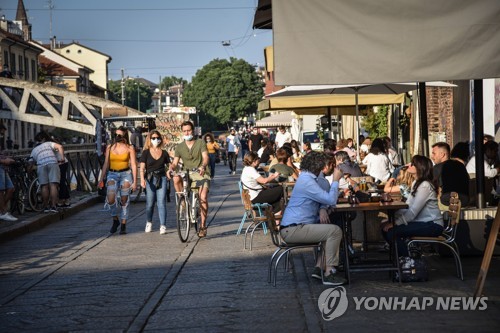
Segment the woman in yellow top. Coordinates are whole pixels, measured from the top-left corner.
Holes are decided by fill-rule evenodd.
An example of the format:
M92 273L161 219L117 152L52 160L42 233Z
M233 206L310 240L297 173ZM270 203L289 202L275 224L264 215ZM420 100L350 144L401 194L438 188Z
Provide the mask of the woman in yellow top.
M209 164L211 172L210 171L211 176L211 180L213 180L215 173L215 164L216 158L218 151L220 148L219 144L214 140L214 137L212 133L207 133L203 136L203 140L207 143L206 144L209 156Z
M105 159L99 181L99 187L104 187L103 178L106 173L107 188L106 205L109 206L113 222L110 233L115 233L120 225L120 234L126 234L126 224L129 211L130 193L136 191L137 177L137 166L136 155L134 147L129 144L129 138L128 129L121 125L115 132L114 142L106 147ZM121 210L120 216L121 224L118 217L117 208L119 203ZM116 196L118 192L118 187L120 200L116 201Z

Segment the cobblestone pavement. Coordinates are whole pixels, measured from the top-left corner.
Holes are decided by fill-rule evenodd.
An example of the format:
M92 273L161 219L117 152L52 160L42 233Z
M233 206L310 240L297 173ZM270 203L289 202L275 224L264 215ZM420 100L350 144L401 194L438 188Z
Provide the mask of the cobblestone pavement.
M430 282L399 285L390 281L387 273L354 273L351 285L346 286L349 305L344 315L331 321L323 320L317 304L321 293L327 288L310 277L313 258L308 250L294 255L291 274L280 269L276 288L267 283L267 262L274 249L268 236L259 231L255 238L253 251L243 250L243 236L235 236L243 212L237 185L238 176L216 176L211 190L208 238L200 239L194 234L186 244L179 241L175 227L174 202L168 204L168 234L159 236L159 221L155 219L153 233L144 233L145 219L145 205L143 200L131 205L131 214L126 235L108 235L111 220L100 203L82 202L82 210L37 230L0 243L0 332L59 332L63 331L148 332L229 332L238 331L261 332L290 331L294 332L395 331L466 331L497 332L500 325L500 288L496 287L500 281L498 257L493 259L484 292L491 298L485 311L438 311L430 309L423 311L381 311L357 310L353 297L404 296L408 297L468 296L472 294L481 258L475 257L463 258L466 281L455 278L453 258L430 257L431 277ZM219 174L226 173L226 168L218 165Z

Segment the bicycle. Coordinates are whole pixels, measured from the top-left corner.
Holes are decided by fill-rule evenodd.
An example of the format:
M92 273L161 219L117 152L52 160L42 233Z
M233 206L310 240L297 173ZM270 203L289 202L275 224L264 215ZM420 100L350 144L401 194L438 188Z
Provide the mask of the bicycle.
M14 164L10 165L9 170L9 174L13 183L14 187L14 192L12 198L10 202L10 210L12 214L16 211L21 215L24 214L28 204L27 200L28 186L27 182L28 180L28 174L25 158L20 160L16 160Z
M193 225L196 232L200 231L201 225L201 213L199 191L200 186L196 184L198 186L190 186L191 182L190 174L198 171L194 169L188 171L184 171L176 173L172 173L173 176L180 176L183 183L183 188L182 192L176 192L176 214L178 235L181 241L182 242L186 242L189 236L191 225Z

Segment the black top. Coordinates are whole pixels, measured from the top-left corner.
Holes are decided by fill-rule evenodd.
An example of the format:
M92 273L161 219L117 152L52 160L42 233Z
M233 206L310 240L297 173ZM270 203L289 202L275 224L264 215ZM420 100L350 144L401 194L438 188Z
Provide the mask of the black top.
M144 150L141 156L140 161L141 163L145 163L146 168L146 172L148 173L156 171L165 171L165 167L169 165L170 161L170 157L166 151L162 149L162 154L158 160L154 159L152 155L150 153L149 149L145 150Z
M347 161L340 164L339 165L340 170L345 174L349 174L353 177L361 177L364 175L363 174L359 166L355 163L351 161Z
M266 147L263 151L263 152L260 159L260 163L267 164L269 162L271 153L272 151Z
M259 133L255 135L253 134L250 135L249 140L250 141L252 142L252 150L253 152L257 152L261 147L261 142L263 139L263 138L262 134Z
M438 185L442 188L441 202L447 206L449 203L449 197L451 192L457 192L459 195L463 206L467 205L469 197L469 184L470 178L465 166L465 165L458 161L454 160L448 160L439 164L434 167L434 178L438 181Z

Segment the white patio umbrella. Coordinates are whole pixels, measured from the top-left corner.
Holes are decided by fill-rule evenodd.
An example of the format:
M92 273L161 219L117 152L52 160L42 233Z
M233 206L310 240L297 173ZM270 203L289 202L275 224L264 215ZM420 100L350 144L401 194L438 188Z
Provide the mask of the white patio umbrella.
M290 86L278 91L271 93L265 97L282 97L293 96L316 95L330 95L328 94L351 95L354 93L355 97L356 119L357 124L356 129L356 139L359 139L359 94L365 95L394 94L399 94L418 89L418 82L412 82L410 83L389 83L371 84L349 85L306 85ZM426 86L435 87L456 87L456 85L441 81L433 81L431 82L426 82ZM359 147L361 143L358 143L357 148L357 156L359 156Z

